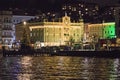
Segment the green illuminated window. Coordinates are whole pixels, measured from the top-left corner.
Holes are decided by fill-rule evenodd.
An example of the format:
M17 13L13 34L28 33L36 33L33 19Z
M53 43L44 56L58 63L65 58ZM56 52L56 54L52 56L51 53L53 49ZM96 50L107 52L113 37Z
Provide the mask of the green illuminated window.
M106 26L104 28L104 33L105 31L104 38L115 38L116 34L115 36L115 23L110 23L106 24Z

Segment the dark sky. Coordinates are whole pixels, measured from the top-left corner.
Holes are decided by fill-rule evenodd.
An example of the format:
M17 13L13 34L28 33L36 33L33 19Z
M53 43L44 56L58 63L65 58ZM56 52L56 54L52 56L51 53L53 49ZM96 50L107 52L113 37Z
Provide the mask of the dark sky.
M56 9L57 11L57 7L59 9L61 5L62 4L66 2L72 2L73 1L74 3L75 0L0 0L0 9L11 8L17 8L15 7L25 9L25 8L28 9L44 9L51 10L54 9L52 10ZM114 4L118 3L119 0L76 0L77 1L81 1L93 3L97 3L101 5L105 5Z
M91 2L96 3L97 3L101 5L108 5L119 4L119 2L120 0L83 0L85 1L93 3Z

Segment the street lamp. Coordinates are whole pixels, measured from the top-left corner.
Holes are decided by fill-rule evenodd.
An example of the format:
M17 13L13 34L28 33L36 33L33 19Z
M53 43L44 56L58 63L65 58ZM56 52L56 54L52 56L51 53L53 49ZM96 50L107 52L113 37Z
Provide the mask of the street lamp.
M28 23L26 21L23 22L24 26Z

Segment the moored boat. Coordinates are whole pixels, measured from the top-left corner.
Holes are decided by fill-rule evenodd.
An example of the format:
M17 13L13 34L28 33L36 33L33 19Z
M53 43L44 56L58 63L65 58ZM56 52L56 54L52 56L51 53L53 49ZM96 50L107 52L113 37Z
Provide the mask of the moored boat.
M60 51L56 53L53 53L53 55L60 56L75 56L88 57L100 57L111 58L115 58L120 57L120 51Z

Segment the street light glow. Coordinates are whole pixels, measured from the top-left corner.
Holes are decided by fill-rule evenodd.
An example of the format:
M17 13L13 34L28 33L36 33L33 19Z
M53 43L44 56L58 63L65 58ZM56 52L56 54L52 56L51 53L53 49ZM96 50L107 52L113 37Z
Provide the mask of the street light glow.
M26 21L24 21L23 24L26 25Z

